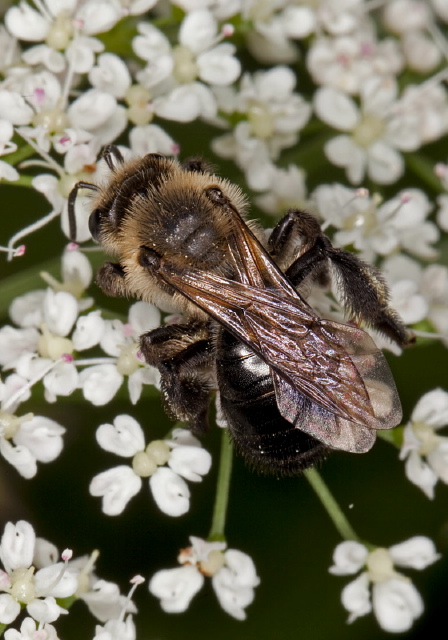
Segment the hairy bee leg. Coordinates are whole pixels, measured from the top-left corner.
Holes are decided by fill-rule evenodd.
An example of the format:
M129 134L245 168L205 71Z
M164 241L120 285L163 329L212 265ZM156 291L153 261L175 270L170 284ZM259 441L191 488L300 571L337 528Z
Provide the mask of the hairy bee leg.
M359 259L355 255L343 250L334 248L329 242L328 257L337 274L337 283L342 295L342 303L347 313L357 318L361 318L370 326L385 335L398 344L404 346L411 344L416 340L412 331L408 330L396 312L388 306L389 292L384 277L377 268Z
M213 173L213 166L199 157L193 157L188 159L184 162L182 166L187 170L192 172L204 174L205 173Z
M124 163L124 158L118 147L115 145L106 145L103 151L102 157L103 157L108 167L112 172L116 172L116 164L120 164L120 165Z
M288 251L298 238L302 238L301 255L293 261L285 271L286 276L297 288L310 274L324 285L329 278L329 263L336 271L337 283L342 295L342 304L347 315L362 320L402 346L413 342L413 335L404 325L396 312L388 307L389 292L383 276L374 266L364 262L351 253L333 247L330 241L323 233L316 219L308 213L297 210L290 210L272 231L268 244L271 256L280 258L283 252Z
M197 435L204 434L208 428L208 410L211 386L209 380L214 364L214 349L209 336L208 326L204 323L193 322L185 325L171 325L158 328L142 335L140 339L141 350L147 363L157 367L160 371L162 396L165 410L175 419L188 422L191 430Z
M96 282L105 294L114 297L128 297L128 292L125 280L125 273L122 267L119 263L105 262L98 272L96 278Z

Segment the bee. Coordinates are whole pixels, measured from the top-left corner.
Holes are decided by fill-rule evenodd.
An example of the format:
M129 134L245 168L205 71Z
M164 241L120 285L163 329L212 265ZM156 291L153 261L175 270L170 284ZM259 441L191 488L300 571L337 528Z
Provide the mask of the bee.
M80 188L94 191L89 226L93 238L118 262L106 262L96 276L101 290L112 296L130 296L165 307L168 303L183 312L186 322L164 326L141 335L140 348L147 363L160 369L163 407L172 418L188 422L193 433L201 435L208 429L210 394L218 390L221 409L238 452L258 471L280 475L294 475L324 458L334 449L357 453L367 452L374 444L377 429L389 429L401 423L402 410L390 367L370 336L358 326L362 321L402 346L411 342L411 335L395 312L388 307L388 292L384 279L375 267L332 245L315 218L307 212L292 209L278 222L265 243L261 226L246 220L248 203L240 188L218 176L204 160L192 158L184 163L156 154L149 154L137 160L125 161L117 146L107 146L103 156L110 170L109 180L101 186L79 181L68 198L71 233L75 237L75 201ZM313 283L328 284L334 276L349 323L345 324L321 318L307 302L302 292Z

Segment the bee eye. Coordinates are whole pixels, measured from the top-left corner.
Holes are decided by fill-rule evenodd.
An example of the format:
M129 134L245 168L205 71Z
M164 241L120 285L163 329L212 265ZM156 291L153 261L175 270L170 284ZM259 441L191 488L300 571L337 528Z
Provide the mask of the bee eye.
M209 187L205 192L207 197L213 202L217 204L223 205L228 203L228 201L227 197L223 194L222 190L216 187Z
M95 241L99 241L99 236L102 224L101 210L97 208L90 214L89 221L88 226L89 224L89 230L92 236Z

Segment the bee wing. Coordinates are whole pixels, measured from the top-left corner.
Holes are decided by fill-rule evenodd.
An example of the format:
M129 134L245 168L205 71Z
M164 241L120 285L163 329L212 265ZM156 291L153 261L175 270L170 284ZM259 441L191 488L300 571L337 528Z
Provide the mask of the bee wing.
M384 357L367 334L357 328L320 319L302 299L235 211L235 232L228 240L238 280L230 280L215 273L202 271L191 267L181 270L162 260L158 271L160 277L195 303L256 352L272 369L277 402L281 415L291 423L329 446L353 452L364 452L371 448L375 439L374 429L386 429L397 425L401 418L401 408L394 382ZM297 409L297 393L302 393L312 401L311 409L305 414Z

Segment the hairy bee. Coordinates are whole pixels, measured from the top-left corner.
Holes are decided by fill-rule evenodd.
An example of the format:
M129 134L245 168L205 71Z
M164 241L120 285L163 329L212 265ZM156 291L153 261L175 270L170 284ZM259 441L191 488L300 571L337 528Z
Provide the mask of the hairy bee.
M69 212L74 236L74 202L80 188L94 190L89 226L94 239L101 243L105 251L117 257L119 262L105 262L96 279L103 291L112 296L131 296L157 304L173 303L189 320L183 324L163 326L141 336L141 350L147 362L160 370L164 407L171 417L188 422L197 435L207 430L210 392L220 391L220 404L236 447L250 465L264 472L293 475L316 462L333 449L362 453L373 447L377 429L389 429L400 423L402 415L398 394L386 360L369 335L356 326L362 321L401 344L409 343L410 335L397 315L387 306L388 290L378 270L352 254L333 247L315 219L308 213L292 209L274 228L265 248L261 228L244 220L248 203L239 188L214 174L207 164L195 158L183 164L154 153L133 161L125 161L117 147L109 146L103 155L112 175L103 187L80 181L69 197ZM328 282L334 272L349 325L320 318L300 294L305 282Z

